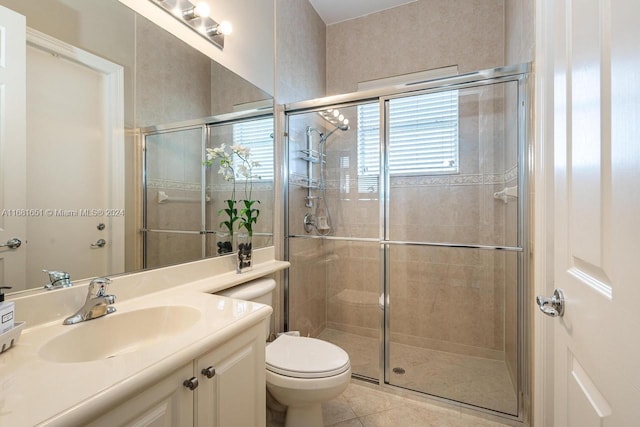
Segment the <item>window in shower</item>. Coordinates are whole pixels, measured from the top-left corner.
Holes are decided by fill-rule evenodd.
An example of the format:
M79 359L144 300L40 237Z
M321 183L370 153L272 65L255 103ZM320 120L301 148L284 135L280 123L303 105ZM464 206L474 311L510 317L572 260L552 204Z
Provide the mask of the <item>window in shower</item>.
M273 117L268 118L246 121L233 124L233 145L241 145L250 149L252 161L258 162L258 165L254 167L252 172L254 176L259 176L262 181L272 181L274 172L273 145ZM244 180L244 177L238 175L237 180Z
M389 170L392 175L425 175L458 173L458 91L453 90L398 99L390 105L389 122L390 142L395 147L389 157ZM379 107L376 103L358 106L358 156L361 193L377 191L378 179L380 172L378 152L379 152Z

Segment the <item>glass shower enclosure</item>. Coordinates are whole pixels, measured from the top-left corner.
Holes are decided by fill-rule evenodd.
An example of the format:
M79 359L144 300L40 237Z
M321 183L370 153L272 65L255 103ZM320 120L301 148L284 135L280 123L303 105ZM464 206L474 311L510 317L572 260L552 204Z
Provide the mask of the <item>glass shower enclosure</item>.
M528 105L528 65L521 65L425 82L420 84L304 102L285 106L287 141L286 254L291 264L285 287L285 328L335 343L349 352L354 376L426 394L515 419L522 418L523 392L528 389L525 324L527 309L523 302L527 283L527 204L526 157Z
M253 197L261 202L261 219L254 227L253 243L256 248L272 245L273 179L273 112L269 109L226 114L190 121L149 127L141 130L143 145L143 268L153 268L225 254L218 244L229 236L220 226L219 212L226 206L225 201L232 193L233 185L225 180L217 167L206 167L202 164L206 159L205 149L240 144L252 150L252 159L262 160L262 168L256 168L260 174L260 179L252 183ZM244 188L246 182L236 178L239 187Z

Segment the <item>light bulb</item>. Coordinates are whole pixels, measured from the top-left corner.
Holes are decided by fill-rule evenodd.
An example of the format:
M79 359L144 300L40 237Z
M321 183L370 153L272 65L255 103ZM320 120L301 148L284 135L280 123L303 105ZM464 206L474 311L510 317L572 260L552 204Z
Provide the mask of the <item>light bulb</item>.
M338 111L337 109L333 111L333 115L334 117L338 117L340 114L339 109Z
M344 119L344 115L340 114L338 117L339 122L340 121L343 121Z
M211 11L209 5L204 2L200 2L195 6L194 11L195 15L199 17L205 18L209 16Z
M188 8L182 12L182 16L184 20L190 21L200 17L201 18L207 18L210 13L210 8L208 4L204 2L199 2L196 6Z
M223 21L222 23L218 24L215 26L207 28L206 33L209 37L213 37L221 35L227 35L231 33L232 29L232 28L231 24L227 21Z
M218 31L219 33L224 35L228 35L232 33L232 24L228 21L222 21L218 26Z
M343 121L344 126L345 125L348 125L349 123L349 121L346 117Z

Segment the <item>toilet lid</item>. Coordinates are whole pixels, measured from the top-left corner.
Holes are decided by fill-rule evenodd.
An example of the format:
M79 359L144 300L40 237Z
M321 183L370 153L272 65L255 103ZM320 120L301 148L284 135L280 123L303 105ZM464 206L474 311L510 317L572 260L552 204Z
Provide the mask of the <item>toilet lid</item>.
M339 347L328 342L313 338L291 336L287 335L282 335L266 347L266 368L272 372L291 377L300 378L319 378L337 375L346 371L350 368L349 357L347 353Z

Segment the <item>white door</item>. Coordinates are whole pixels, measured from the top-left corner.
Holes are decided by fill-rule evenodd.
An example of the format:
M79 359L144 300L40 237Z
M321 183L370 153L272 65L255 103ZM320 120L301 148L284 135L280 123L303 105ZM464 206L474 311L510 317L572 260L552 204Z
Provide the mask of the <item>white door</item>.
M0 285L14 286L18 291L25 282L26 244L26 232L25 165L25 85L25 34L26 24L24 16L0 6L0 244L4 244L11 239L17 238L23 241L22 246L15 249L0 247Z
M548 360L554 362L544 393L553 397L544 403L554 402L553 415L545 420L536 419L536 425L548 425L578 427L601 426L640 426L640 209L640 6L638 0L550 0L544 2L549 11L549 26L555 21L553 36L538 49L553 49L555 55L541 72L553 77L554 93L547 106L553 109L553 183L546 189L554 192L553 231L550 237L555 253L549 268L553 268L553 283L547 284L549 293L553 287L562 289L566 300L564 317L544 320L552 323L553 347L549 346Z
M29 28L27 32L27 189L27 207L40 214L27 217L27 226L29 241L27 263L27 284L31 287L48 281L41 269L67 271L74 280L123 272L123 193L121 188L123 163L122 152L122 116L122 87L113 82L121 79L122 67Z

